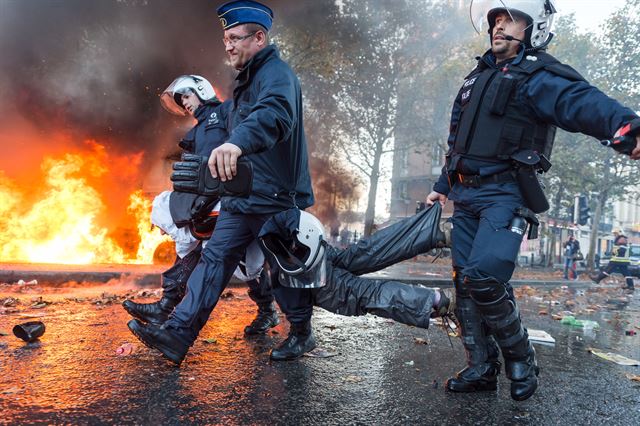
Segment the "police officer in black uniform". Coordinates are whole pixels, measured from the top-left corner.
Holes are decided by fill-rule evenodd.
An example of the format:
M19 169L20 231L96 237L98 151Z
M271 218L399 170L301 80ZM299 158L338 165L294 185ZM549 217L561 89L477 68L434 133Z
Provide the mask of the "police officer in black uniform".
M535 225L536 215L549 207L535 173L547 170L556 127L604 139L620 136L613 147L637 160L640 156L640 141L637 137L638 118L632 110L624 107L585 81L580 74L544 51L552 37L550 31L555 9L551 0L522 0L516 1L472 1L472 18L477 29L480 23L488 24L491 47L478 61L476 68L468 75L455 100L452 112L447 159L442 175L427 198L427 203L454 201L452 240L452 258L457 299L456 316L460 319L463 345L467 354L468 366L447 382L447 390L457 392L495 390L501 365L497 357L502 352L507 376L511 381L511 397L523 401L533 395L538 385L535 353L521 320L509 281L514 270L516 257L528 222Z
M217 10L224 32L224 42L230 63L239 71L233 96L229 137L224 144L213 150L208 160L211 175L223 182L233 179L238 169L238 156L247 159L253 165L253 186L249 198L223 197L221 210L210 242L203 251L201 259L188 281L186 297L176 306L168 321L161 326L146 325L134 319L128 325L131 331L147 345L157 349L172 362L180 364L210 315L246 248L257 236L263 224L275 214L293 207L303 209L312 205L314 200L308 166L307 149L303 125L302 96L299 81L289 66L280 59L277 48L269 43L268 31L272 26L273 12L269 8L257 2L248 0L227 2ZM291 325L288 338L271 352L271 358L277 360L296 358L316 347L311 328L312 301L309 289L291 289L278 285L276 271L271 274L275 296Z
M158 302L142 304L127 300L123 302L123 307L130 315L145 322L161 324L167 320L169 315L184 296L187 281L200 258L202 247L201 240L205 241L210 237L216 218L210 216L210 212L218 201L218 197L207 197L185 192L173 191L160 194L154 201L154 209L167 209L165 223L155 223L176 241L177 256L174 265L162 274L163 295ZM228 138L227 125L228 116L232 103L219 101L211 83L203 77L196 75L183 75L175 79L161 95L161 103L166 110L175 115L194 117L197 122L179 143L184 152L208 157L214 148L218 147ZM258 306L258 315L245 329L245 334L260 334L277 325L279 320L267 274L263 274L260 278L241 276L248 284L250 297ZM157 216L152 211L152 220ZM168 195L168 203L163 202Z

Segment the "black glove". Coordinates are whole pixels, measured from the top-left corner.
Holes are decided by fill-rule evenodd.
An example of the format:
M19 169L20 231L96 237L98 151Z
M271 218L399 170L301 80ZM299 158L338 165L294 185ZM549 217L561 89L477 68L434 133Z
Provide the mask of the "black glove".
M623 154L630 155L637 145L636 137L640 132L640 118L635 118L623 127L620 131L620 135L611 140L602 141L602 145L608 146Z
M208 218L211 212L219 201L219 197L215 196L198 196L194 201L191 210L191 217L194 222L202 221Z
M248 160L239 159L237 163L237 173L235 177L227 182L222 182L217 178L213 178L208 167L208 157L185 153L182 156L182 161L174 163L173 167L174 171L171 176L171 180L174 184L174 191L194 193L206 196L225 196L248 197L251 191L253 174L252 164Z

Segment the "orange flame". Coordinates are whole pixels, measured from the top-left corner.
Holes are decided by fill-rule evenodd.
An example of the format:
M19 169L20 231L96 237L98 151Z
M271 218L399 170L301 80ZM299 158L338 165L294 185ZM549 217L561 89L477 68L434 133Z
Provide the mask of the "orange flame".
M104 201L104 195L96 189L109 175L109 166L116 164L118 174L134 173L133 169L139 164L142 155L124 158L116 158L107 154L104 146L89 140L90 153L68 153L59 158L45 157L42 166L44 177L43 182L32 182L28 185L19 186L10 180L0 170L0 262L13 262L80 264L103 263L152 263L154 250L160 242L169 240L167 236L161 236L158 230L152 231L150 224L150 200L145 198L140 190L130 194L128 212L134 222L130 227L137 229L138 248L136 253L124 249L110 234L116 225L108 223L111 216ZM136 244L131 241L126 241L126 245Z

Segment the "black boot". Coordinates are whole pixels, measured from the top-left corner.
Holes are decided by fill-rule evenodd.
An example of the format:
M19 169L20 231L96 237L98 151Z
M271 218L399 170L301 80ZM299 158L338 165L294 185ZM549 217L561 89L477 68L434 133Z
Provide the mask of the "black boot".
M150 324L144 324L136 319L131 319L127 325L130 330L142 343L151 348L159 350L163 356L179 366L188 352L190 345L170 331L161 326Z
M277 347L272 350L270 357L273 360L279 361L295 359L301 357L303 354L312 350L316 347L316 342L312 331L310 322L299 324L291 324L289 335L286 340Z
M199 261L201 252L200 245L196 249L188 254L182 259L178 257L172 267L162 273L162 281L163 295L160 301L147 304L136 303L130 300L125 300L122 305L125 310L133 317L145 322L159 325L165 322L177 304L181 301L184 296L187 281L193 270Z
M133 317L150 324L160 325L164 323L180 300L181 299L170 299L163 296L159 301L147 304L136 303L131 300L125 300L122 304L123 308Z
M474 302L467 295L462 292L457 294L456 316L460 325L462 336L462 341L467 357L467 367L457 373L455 377L448 379L446 386L447 391L458 392L493 391L497 389L497 378L499 374L501 365L498 360L499 352L496 344L492 337L487 335L487 330L477 309Z
M537 389L539 369L536 362L534 350L528 339L527 333L521 323L520 316L514 300L510 296L503 284L489 280L482 281L469 281L464 283L468 285L472 299L475 303L483 319L494 336L501 350L505 363L506 376L511 380L511 397L515 400L520 401L525 400L532 396Z
M600 270L598 274L589 274L590 279L596 283L599 283L600 281L608 276L607 274L601 271Z
M631 290L635 290L634 281L633 277L628 276L626 277L625 278L625 286L623 286L624 289Z
M244 335L253 335L264 334L271 328L277 326L280 322L279 316L273 303L270 303L266 305L259 305L257 315L250 325L246 326L244 330Z

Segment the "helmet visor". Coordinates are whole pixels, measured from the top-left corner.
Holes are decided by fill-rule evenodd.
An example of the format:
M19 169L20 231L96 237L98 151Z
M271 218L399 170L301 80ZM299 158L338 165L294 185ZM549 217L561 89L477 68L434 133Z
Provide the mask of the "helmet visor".
M305 289L318 288L325 286L327 281L327 273L326 256L323 255L319 262L313 267L305 272L294 275L289 274L283 271L280 267L276 268L279 284L285 287Z
M472 0L470 7L470 19L475 30L478 34L485 35L489 29L488 15L491 10L496 9L503 9L510 15L511 19L515 22L522 18L522 13L530 8L531 1L523 0Z
M181 98L183 94L195 93L193 79L188 76L181 76L176 79L165 89L160 98L162 106L170 113L181 116L186 116L188 114L182 103Z

